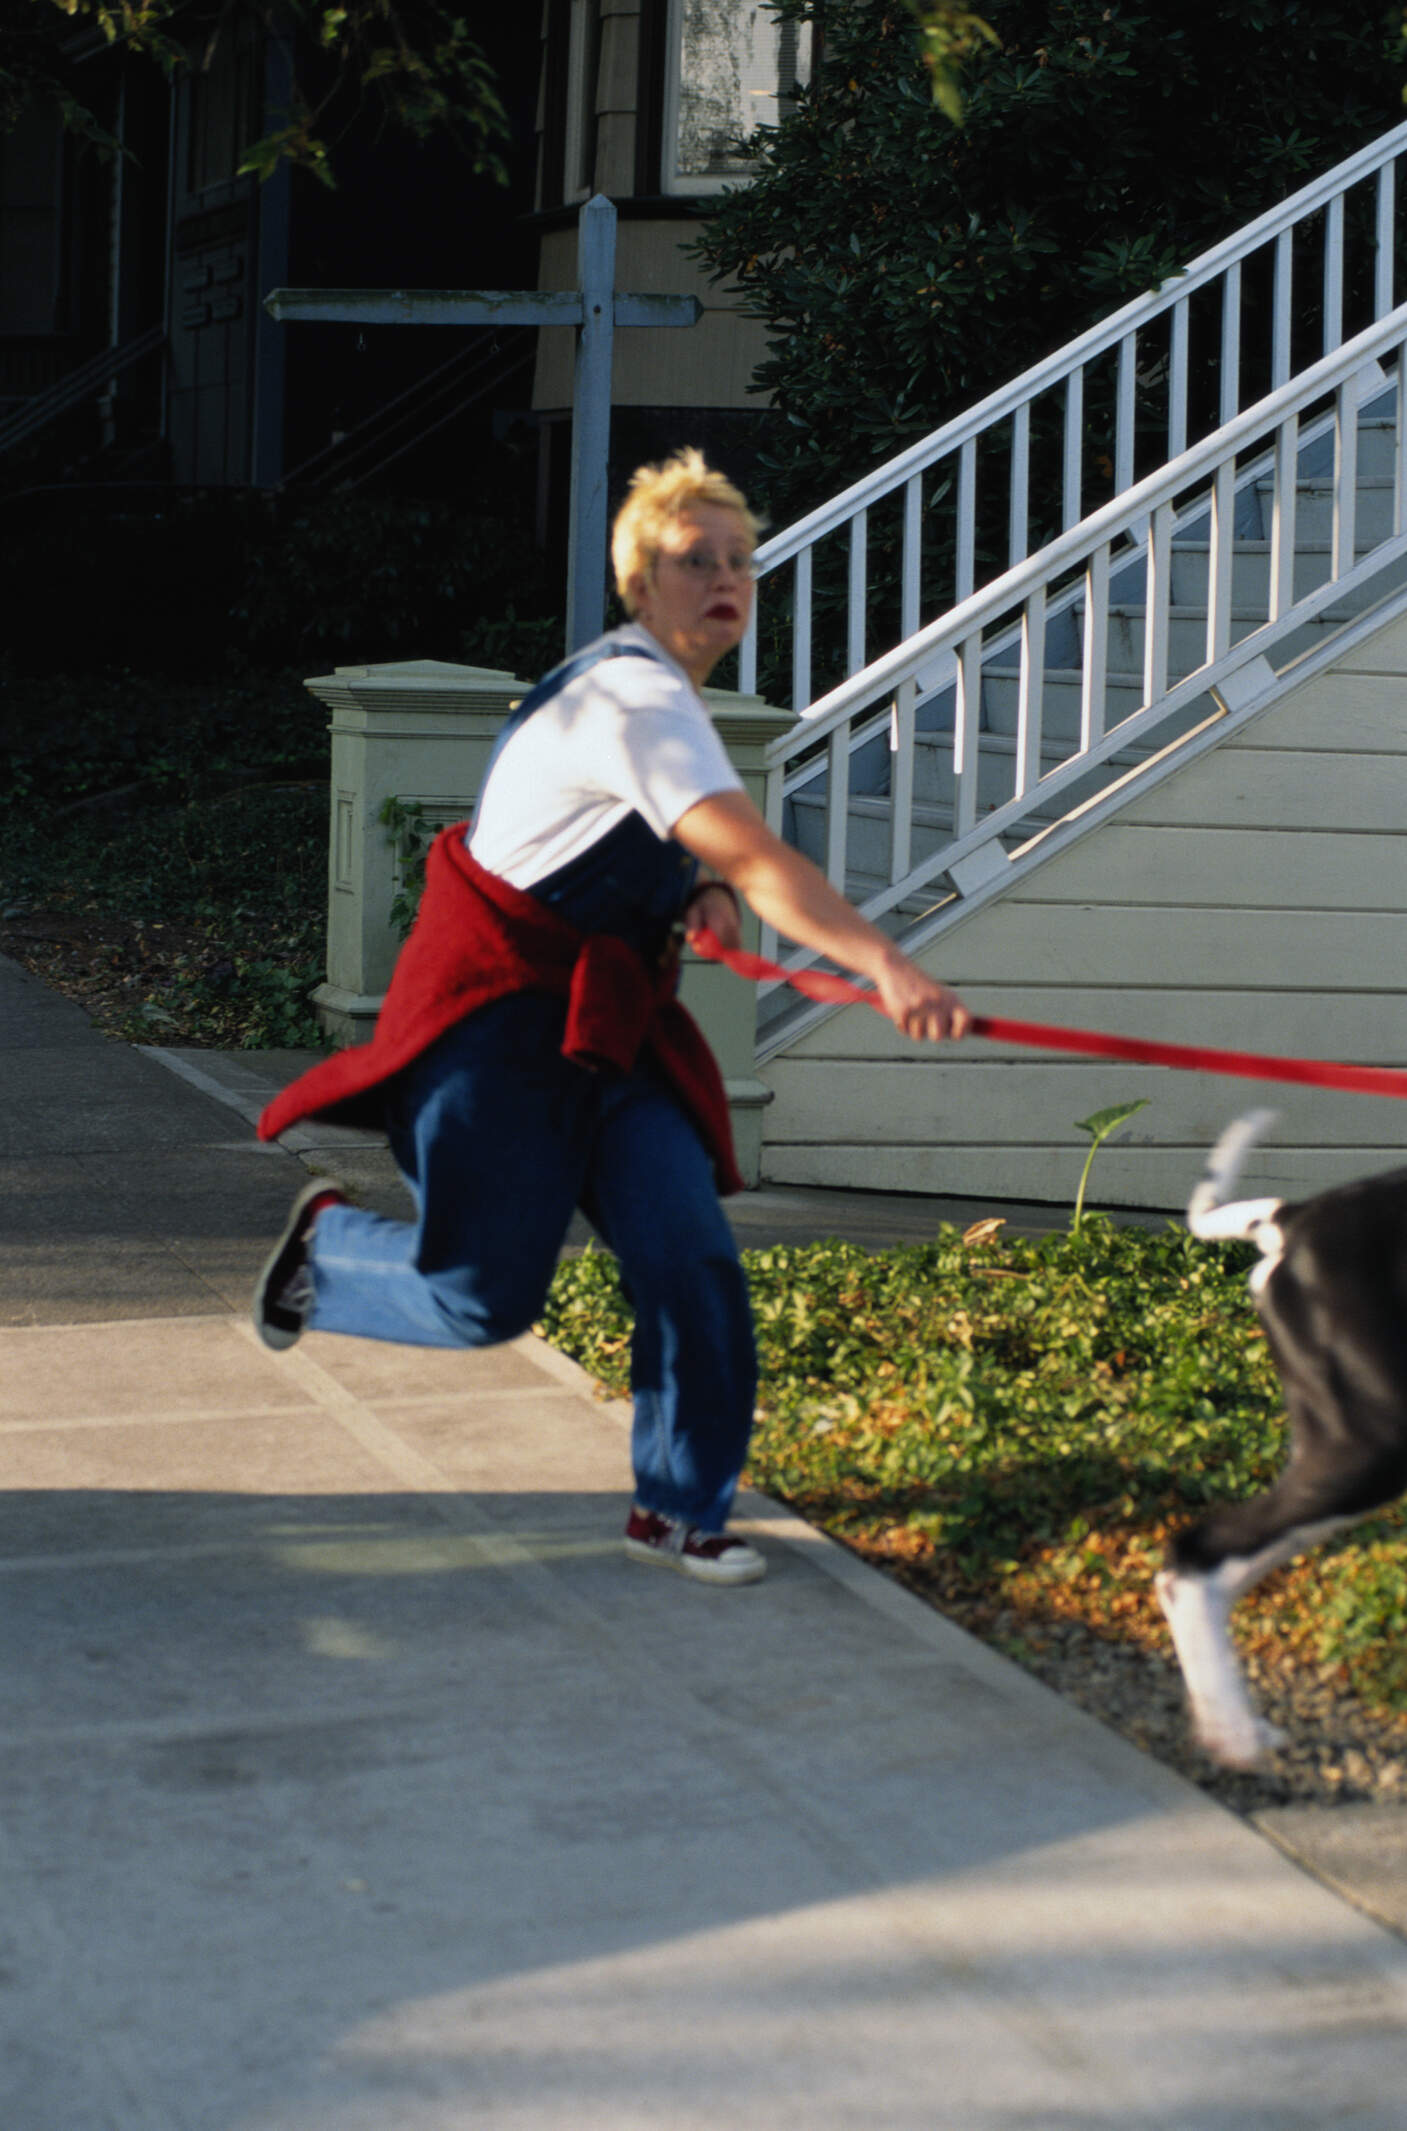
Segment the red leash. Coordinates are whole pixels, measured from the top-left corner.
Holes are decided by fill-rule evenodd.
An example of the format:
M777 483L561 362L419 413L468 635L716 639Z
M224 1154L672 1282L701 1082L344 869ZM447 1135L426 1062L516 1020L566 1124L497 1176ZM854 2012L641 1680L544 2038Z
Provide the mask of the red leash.
M1407 1070L1308 1060L1129 1038L1106 1033L974 1014L970 1024L971 1033L989 1040L1173 1068L1312 1085L1354 1092L1407 1099ZM748 981L781 980L810 999L828 1003L861 1003L884 1012L877 993L838 976L810 970L789 973L773 961L739 950L725 949L708 927L689 935L689 945L706 960L717 961Z

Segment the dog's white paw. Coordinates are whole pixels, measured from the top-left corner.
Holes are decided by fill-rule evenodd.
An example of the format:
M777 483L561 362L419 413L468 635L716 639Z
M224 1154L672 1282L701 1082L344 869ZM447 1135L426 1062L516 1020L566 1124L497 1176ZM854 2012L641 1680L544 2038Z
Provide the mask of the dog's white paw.
M1194 1733L1198 1742L1211 1758L1223 1767L1244 1772L1253 1772L1287 1743L1288 1736L1284 1731L1249 1712L1201 1712L1194 1715Z

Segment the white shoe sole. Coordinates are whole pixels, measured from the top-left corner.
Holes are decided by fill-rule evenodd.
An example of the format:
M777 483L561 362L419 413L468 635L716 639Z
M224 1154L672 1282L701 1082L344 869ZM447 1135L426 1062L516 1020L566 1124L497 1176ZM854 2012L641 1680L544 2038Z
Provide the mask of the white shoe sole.
M672 1570L696 1582L717 1588L735 1587L757 1582L765 1578L767 1571L766 1559L749 1547L746 1559L738 1559L732 1564L702 1562L676 1551L661 1549L627 1537L623 1543L626 1556L643 1564Z

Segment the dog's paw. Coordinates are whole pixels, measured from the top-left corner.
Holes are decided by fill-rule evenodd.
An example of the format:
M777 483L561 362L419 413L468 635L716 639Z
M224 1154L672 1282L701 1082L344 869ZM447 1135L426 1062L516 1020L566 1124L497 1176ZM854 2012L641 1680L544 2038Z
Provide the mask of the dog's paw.
M1282 1730L1250 1712L1215 1715L1199 1711L1194 1721L1194 1733L1199 1744L1208 1755L1222 1767L1243 1772L1255 1772L1287 1743L1288 1735Z

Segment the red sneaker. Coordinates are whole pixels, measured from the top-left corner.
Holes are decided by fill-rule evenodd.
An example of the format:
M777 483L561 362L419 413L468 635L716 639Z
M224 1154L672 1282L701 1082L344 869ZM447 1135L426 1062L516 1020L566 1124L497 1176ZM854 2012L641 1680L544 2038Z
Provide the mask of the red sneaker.
M634 1559L675 1570L695 1580L720 1586L753 1583L765 1577L767 1565L764 1556L742 1539L726 1533L706 1533L686 1522L633 1504L624 1536L625 1552Z

